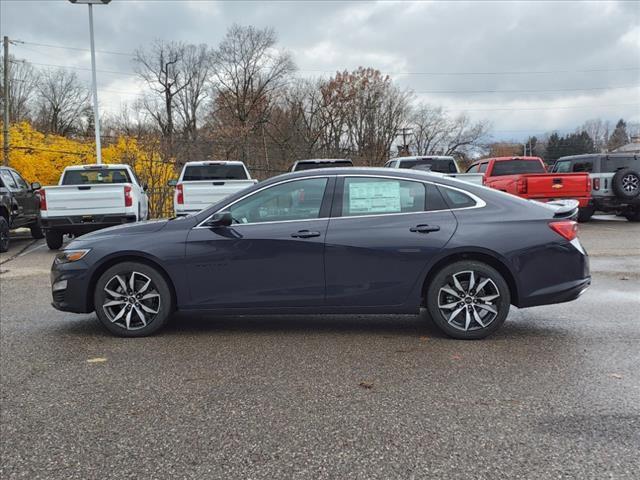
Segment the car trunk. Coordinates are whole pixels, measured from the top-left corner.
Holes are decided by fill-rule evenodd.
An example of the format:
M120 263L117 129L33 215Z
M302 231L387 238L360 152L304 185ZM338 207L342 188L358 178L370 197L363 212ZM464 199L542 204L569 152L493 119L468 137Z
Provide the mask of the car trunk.
M90 185L77 185L46 187L45 189L48 217L60 216L118 214L125 213L124 187L128 184L94 184Z

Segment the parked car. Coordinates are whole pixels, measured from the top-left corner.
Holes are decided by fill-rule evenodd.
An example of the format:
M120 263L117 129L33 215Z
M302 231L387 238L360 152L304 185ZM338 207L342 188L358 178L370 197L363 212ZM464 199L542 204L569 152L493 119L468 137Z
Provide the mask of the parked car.
M476 173L462 173L453 157L449 156L410 156L406 157L401 157L390 160L385 163L384 167L389 168L400 168L437 173L471 183L483 185L484 181L484 175Z
M592 186L590 202L581 208L581 217L582 221L588 221L596 211L619 214L634 222L640 221L640 159L637 155L626 153L618 154L592 154L562 157L557 160L552 169L553 173L584 172L590 176Z
M242 161L194 161L185 163L178 180L169 181L169 186L175 187L174 198L174 211L176 216L188 215L200 211L230 195L257 183L257 179L252 179L247 168Z
M576 199L579 203L580 211L589 204L591 193L591 181L587 173L548 173L545 165L542 159L538 157L498 157L485 159L475 162L466 171L470 173L480 173L484 175L484 181L486 186L525 198L545 202L561 199ZM584 221L583 214L579 212L579 220Z
M148 209L147 186L140 183L131 167L127 165L113 164L96 165L72 166L65 168L60 178L58 186L48 186L40 189L40 209L41 223L44 230L47 244L50 249L59 249L63 242L63 234L80 235L106 227L148 219Z
M353 162L349 159L306 159L304 160L298 160L291 166L290 171L292 172L305 170L325 168L346 167L353 167Z
M8 167L0 167L0 252L8 252L10 241L10 230L25 227L30 229L32 237L38 239L43 238L38 215L40 199L37 192L41 184L35 183L29 185L16 170Z
M100 231L74 240L56 257L51 271L53 306L59 310L82 313L95 311L102 324L114 334L128 337L149 335L162 327L175 310L241 314L330 313L417 313L424 305L437 326L449 336L465 339L483 338L498 329L505 320L511 304L521 308L569 301L578 297L591 283L587 256L578 239L576 222L561 219L554 208L487 188L410 170L371 168L335 168L284 174L257 184L191 216L148 222Z

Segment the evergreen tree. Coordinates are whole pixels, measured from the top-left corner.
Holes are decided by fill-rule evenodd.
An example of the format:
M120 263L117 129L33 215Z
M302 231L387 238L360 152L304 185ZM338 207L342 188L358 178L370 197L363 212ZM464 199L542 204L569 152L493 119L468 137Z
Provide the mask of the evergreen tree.
M608 150L612 151L628 143L629 143L629 136L627 132L627 127L626 122L621 118L617 123L615 128L613 132L609 138L608 145Z

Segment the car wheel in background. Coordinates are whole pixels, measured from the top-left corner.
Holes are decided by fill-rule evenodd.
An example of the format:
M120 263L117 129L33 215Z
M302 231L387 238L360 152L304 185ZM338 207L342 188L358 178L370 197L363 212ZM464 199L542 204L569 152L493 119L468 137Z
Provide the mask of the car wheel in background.
M593 207L581 207L578 211L578 221L581 222L588 222L591 218L595 212L595 208Z
M41 226L39 218L34 224L30 226L30 231L32 238L36 239L40 239L44 238L44 234L42 229Z
M635 222L640 222L640 207L639 207L635 210L633 210L625 213L624 215L627 219L628 221Z
M10 232L9 225L6 219L2 216L0 216L0 252L7 252L9 248L10 240Z
M615 195L619 198L625 200L629 200L637 197L640 193L640 173L632 169L624 168L615 173L612 179L612 188Z
M173 300L170 288L163 275L154 268L146 264L135 262L124 262L111 267L101 275L96 284L94 295L94 307L99 320L110 332L118 336L127 337L140 337L152 334L164 326L173 311Z
M497 330L505 321L509 311L511 301L509 288L503 277L495 268L478 261L470 260L456 262L446 266L437 273L428 286L426 294L426 306L432 321L448 336L459 339L478 339L486 337Z
M63 236L62 232L57 231L47 230L45 234L46 242L49 249L54 250L58 250L62 246L63 242Z

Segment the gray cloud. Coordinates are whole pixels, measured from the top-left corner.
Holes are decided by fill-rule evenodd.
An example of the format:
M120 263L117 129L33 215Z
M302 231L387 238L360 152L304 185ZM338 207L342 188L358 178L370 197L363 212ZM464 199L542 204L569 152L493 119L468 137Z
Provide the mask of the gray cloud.
M337 69L352 69L360 65L374 67L389 73L401 85L412 90L424 101L442 105L456 113L466 111L474 118L488 118L493 122L497 137L514 138L555 129L565 131L590 118L640 120L640 3L636 2L304 2L271 2L139 1L113 0L109 6L95 8L97 48L104 50L128 52L157 38L216 45L232 22L272 27L278 32L281 46L292 52L302 76L327 76ZM87 9L64 0L36 1L2 0L1 31L10 38L39 43L84 47L88 45ZM89 65L88 53L21 44L11 46L15 55L33 62L85 67ZM101 99L106 109L115 109L121 101L131 100L140 89L133 76L100 73ZM131 58L100 53L98 60L100 70L132 72ZM483 72L487 75L437 75L441 72ZM496 74L523 71L555 73L527 74ZM78 73L88 79L86 70Z

